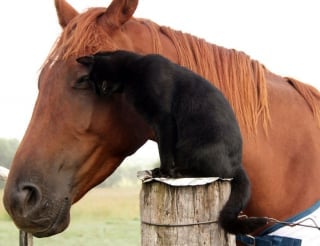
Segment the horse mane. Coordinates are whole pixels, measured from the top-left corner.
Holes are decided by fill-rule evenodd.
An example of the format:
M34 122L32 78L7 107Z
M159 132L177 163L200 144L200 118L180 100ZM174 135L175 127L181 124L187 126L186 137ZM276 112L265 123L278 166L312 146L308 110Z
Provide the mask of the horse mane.
M249 132L256 132L259 117L266 131L270 120L268 100L265 76L265 68L259 62L252 60L245 53L237 51L233 49L228 49L212 44L208 43L204 40L188 34L179 31L175 31L168 27L161 27L161 32L171 39L177 51L178 57L178 63L189 68L209 80L218 88L222 91L231 104L239 122L242 122Z
M284 78L287 79L288 83L292 85L300 94L305 100L308 103L309 107L318 123L318 124L320 128L320 103L319 105L320 99L320 95L319 91L315 88L307 84L301 82L293 78L287 77Z
M257 61L253 60L246 54L232 49L227 49L207 42L189 34L174 30L168 27L160 26L151 21L143 19L134 19L145 25L149 30L153 44L153 53L160 53L163 49L160 38L160 33L166 35L172 42L176 49L178 57L178 63L188 68L201 75L211 82L225 94L234 110L238 120L246 129L248 133L252 132L256 134L258 122L261 122L266 133L270 122L270 114L265 74L266 70L264 66ZM110 38L103 25L97 23L97 18L105 12L106 8L93 8L74 18L65 28L48 57L47 62L53 60L67 59L71 57L77 57L105 50L115 50L119 48ZM295 80L290 80L295 89L303 96L320 124L320 120L319 93L313 88Z
M174 45L177 52L179 64L186 67L199 74L211 82L223 92L232 106L238 119L246 128L248 133L256 133L258 121L260 121L266 133L271 120L269 107L267 85L265 75L266 69L262 64L257 61L252 59L243 52L237 51L234 49L229 49L209 43L192 35L163 26L160 27L155 23L148 20L142 20L149 28L152 38L155 53L159 53L164 48L155 45L161 43L160 40L159 32L167 36ZM285 78L305 100L312 112L320 128L320 93L314 88L295 79Z

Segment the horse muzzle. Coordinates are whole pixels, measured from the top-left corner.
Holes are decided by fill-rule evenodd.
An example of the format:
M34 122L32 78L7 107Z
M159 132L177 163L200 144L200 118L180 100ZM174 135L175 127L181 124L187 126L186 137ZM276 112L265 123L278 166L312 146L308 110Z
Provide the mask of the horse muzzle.
M69 225L70 217L70 211L71 203L69 197L57 197L52 195L48 198L37 185L30 183L21 183L16 186L6 187L3 200L6 209L18 228L32 234L37 237L47 237L62 232Z

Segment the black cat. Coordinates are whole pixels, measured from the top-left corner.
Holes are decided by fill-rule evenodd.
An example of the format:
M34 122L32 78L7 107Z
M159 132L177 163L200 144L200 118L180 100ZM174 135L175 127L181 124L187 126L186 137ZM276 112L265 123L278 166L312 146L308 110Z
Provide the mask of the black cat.
M210 83L198 75L187 69L174 63L159 55L139 55L135 53L124 51L117 51L113 52L101 52L94 55L81 57L76 60L89 68L89 74L79 79L91 82L97 94L110 97L115 93L124 93L127 99L142 116L155 132L158 144L161 166L153 171L153 175L168 177L214 177L233 178L231 182L231 193L229 199L219 215L219 224L228 232L236 234L246 234L267 223L265 218L238 218L239 213L247 204L250 194L250 186L248 178L242 166L242 140L240 130L233 111L228 102L221 92Z

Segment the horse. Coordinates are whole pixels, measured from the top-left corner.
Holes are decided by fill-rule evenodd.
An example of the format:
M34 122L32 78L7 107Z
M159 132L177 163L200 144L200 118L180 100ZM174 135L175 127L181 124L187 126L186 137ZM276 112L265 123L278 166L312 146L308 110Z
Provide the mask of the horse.
M80 14L65 0L54 0L60 25L64 29L44 63L38 81L39 92L32 116L27 129L13 160L3 199L5 207L14 222L19 228L39 237L49 236L63 231L69 225L71 205L83 197L86 192L103 181L121 164L122 160L136 151L149 139L155 140L154 132L132 108L122 95L106 102L87 90L76 85L78 79L86 74L85 68L76 62L77 57L95 53L101 51L126 50L143 54L156 53L192 70L215 84L223 93L233 108L240 126L243 142L243 165L249 177L252 187L250 200L244 211L248 216L271 217L283 220L303 211L319 201L320 197L320 180L317 176L320 172L320 94L316 89L293 78L277 76L260 63L242 52L208 43L204 40L191 35L156 24L150 20L132 17L138 5L138 0L113 0L107 8L91 8Z

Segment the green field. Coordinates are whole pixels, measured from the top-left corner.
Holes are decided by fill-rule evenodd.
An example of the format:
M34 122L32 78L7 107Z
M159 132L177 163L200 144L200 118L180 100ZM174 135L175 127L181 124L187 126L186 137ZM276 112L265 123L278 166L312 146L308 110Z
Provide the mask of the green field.
M40 239L34 238L34 246L38 246L43 245L47 246L60 245L77 246L88 245L92 246L99 245L140 245L140 231L139 208L139 196L140 186L127 188L96 188L91 191L81 200L72 207L71 214L71 222L67 230L55 236ZM6 213L1 202L0 205L0 246L15 246L19 245L18 231ZM2 201L2 191L0 191L0 197Z

